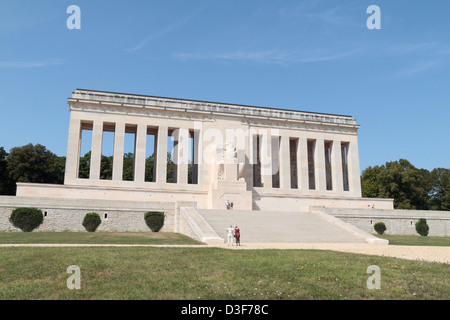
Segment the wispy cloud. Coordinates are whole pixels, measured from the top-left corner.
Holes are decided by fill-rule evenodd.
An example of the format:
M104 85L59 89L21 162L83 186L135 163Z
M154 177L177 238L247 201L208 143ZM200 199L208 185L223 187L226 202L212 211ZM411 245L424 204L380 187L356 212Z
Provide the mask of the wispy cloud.
M438 42L422 42L420 43L411 43L395 44L391 46L384 48L383 51L388 54L401 54L401 55L419 52L419 53L422 52L426 51L435 52L440 49L440 43Z
M421 42L419 43L402 43L393 45L380 50L375 54L378 56L390 58L395 57L400 57L407 64L404 68L392 74L393 78L410 76L443 66L449 63L446 57L450 54L450 49L446 46L439 42Z
M167 26L166 27L151 34L142 40L135 46L131 48L125 49L125 51L132 52L138 51L139 50L145 47L148 43L169 33L179 28L192 19L195 15L195 14L189 16L175 22Z
M179 60L213 60L251 62L274 64L308 63L336 60L346 58L354 55L363 50L363 48L352 49L352 50L337 52L328 52L324 50L307 51L297 52L272 50L262 51L240 51L225 53L208 53L204 54L188 53L176 53L172 54L172 58Z
M354 24L348 19L349 18L339 14L340 8L341 7L336 7L328 10L316 13L307 13L299 14L299 17L306 18L312 20L316 20L320 22L324 22L333 24L338 25L347 25Z
M450 55L450 48L446 47L448 48L442 48L436 51L436 54L441 56L445 56Z
M51 60L29 61L0 61L0 68L38 68L54 66L59 66L64 64L67 62L63 59L49 59Z
M304 19L313 22L324 23L336 25L350 25L355 26L361 23L354 21L348 13L349 9L349 5L342 5L333 7L329 7L329 4L322 1L312 0L304 1L280 9L279 14L284 19Z
M411 76L415 74L423 72L431 69L439 65L440 63L441 62L434 60L430 60L432 61L428 61L418 64L416 64L402 71L398 72L393 75L394 78L400 77Z

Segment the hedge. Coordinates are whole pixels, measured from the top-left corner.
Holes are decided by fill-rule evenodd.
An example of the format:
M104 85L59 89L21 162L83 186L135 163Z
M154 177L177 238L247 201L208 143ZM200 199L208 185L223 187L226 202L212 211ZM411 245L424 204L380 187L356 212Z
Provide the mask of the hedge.
M386 225L382 222L378 222L374 224L374 228L377 233L381 235L385 232L387 228L386 229Z
M25 232L31 232L42 224L44 218L41 210L34 208L17 208L12 211L9 220L13 225L15 227L20 229Z
M98 227L101 223L101 219L99 215L97 213L93 212L90 212L85 215L85 216L82 224L88 232L95 232Z
M416 222L415 227L416 231L422 236L427 236L429 232L429 227L426 221L426 220L427 219L421 218Z
M150 212L146 212L144 215L144 219L148 227L154 232L158 232L163 227L164 223L165 216L164 212L157 212L154 211Z

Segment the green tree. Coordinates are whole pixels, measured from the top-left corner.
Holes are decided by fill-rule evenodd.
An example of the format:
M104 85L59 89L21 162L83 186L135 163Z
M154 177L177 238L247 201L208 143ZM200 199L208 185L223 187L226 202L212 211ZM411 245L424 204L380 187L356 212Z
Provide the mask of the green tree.
M113 160L113 156L106 156L102 155L101 158L100 177L100 179L108 180L112 180Z
M188 183L191 184L193 183L193 165L191 161L189 161L188 166Z
M130 152L131 153L124 153L123 160L123 169L122 180L127 181L134 181L135 162L135 158L134 153ZM112 180L113 162L113 156L102 156L101 160L100 177L101 179ZM79 178L89 178L91 157L91 153L90 151L80 158L79 173ZM146 158L145 167L145 181L155 181L154 173L154 154L153 154ZM167 159L168 170L167 175L171 182L173 178L173 163L170 158L170 153L168 153L168 161Z
M173 161L172 162L171 154L169 151L167 154L167 170L166 181L167 183L171 183L175 181L174 180L173 178L175 165Z
M133 181L134 179L134 153L126 153L124 154L123 165L123 180L128 181Z
M450 169L440 168L436 168L430 172L429 177L430 193L429 191L430 201L430 209L439 210L450 210Z
M60 184L64 184L65 167L66 161L66 157L64 156L57 156L51 164L51 169L54 179L53 183Z
M418 169L405 159L401 159L398 161L388 162L381 166L369 167L363 171L361 178L362 193L364 197L394 198L394 207L398 209L427 209L429 197L428 195L429 189L429 184L427 184L426 173L423 169Z
M373 167L369 166L369 167L365 169L362 173L361 179L361 183L362 193L363 197L374 198L381 197L379 196L380 190L380 183L378 179L378 176L382 169L380 166L375 166Z
M38 144L37 145L29 144L24 146L12 148L7 158L7 169L9 181L14 183L19 182L46 183L57 183L62 181L61 173L63 174L61 161L57 155L46 149L45 146ZM14 186L14 194L15 192L15 184Z
M154 182L156 177L154 177L154 154L153 154L146 158L145 167L145 181L152 182Z
M0 194L7 195L13 195L13 190L11 190L11 185L8 174L7 167L7 158L8 154L4 149L3 147L0 147Z
M112 178L112 170L113 156L107 156L101 155L100 174L100 179L111 180ZM84 179L89 179L90 175L91 154L91 150L84 155L84 156L80 157L79 166L79 178Z
M79 175L78 177L82 179L88 179L90 174L90 169L91 155L91 151L89 151L82 157L80 157L79 166Z

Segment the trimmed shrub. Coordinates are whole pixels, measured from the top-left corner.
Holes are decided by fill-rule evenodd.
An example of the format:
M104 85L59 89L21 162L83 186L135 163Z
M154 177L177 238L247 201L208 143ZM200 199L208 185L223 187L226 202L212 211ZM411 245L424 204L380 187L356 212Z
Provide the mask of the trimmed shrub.
M429 232L429 227L426 221L426 219L422 218L421 218L416 222L415 227L415 228L418 234L419 234L422 236L427 236Z
M95 232L98 227L101 223L101 219L99 215L98 214L94 212L91 212L86 214L83 220L83 222L82 224L88 232Z
M374 224L374 228L377 233L381 235L385 232L387 228L386 227L384 223L382 222L378 222Z
M164 223L165 216L164 212L157 212L151 211L153 212L146 212L144 216L144 219L148 227L154 232L158 232L163 227Z
M44 218L41 210L34 208L17 208L12 211L9 220L13 226L20 229L25 232L31 232L42 224Z

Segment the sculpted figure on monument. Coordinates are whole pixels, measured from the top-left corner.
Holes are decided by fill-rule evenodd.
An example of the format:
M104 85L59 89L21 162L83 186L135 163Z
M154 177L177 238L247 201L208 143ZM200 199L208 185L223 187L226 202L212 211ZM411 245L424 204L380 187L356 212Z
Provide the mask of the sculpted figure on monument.
M233 144L234 143L227 143L223 149L217 148L216 151L216 169L217 179L220 180L224 180L225 170L225 165L236 164L237 166L237 151Z
M225 147L224 157L225 163L226 164L235 164L237 159L237 153L236 149L233 144L234 143L227 143Z

